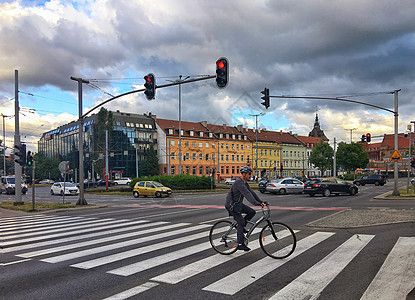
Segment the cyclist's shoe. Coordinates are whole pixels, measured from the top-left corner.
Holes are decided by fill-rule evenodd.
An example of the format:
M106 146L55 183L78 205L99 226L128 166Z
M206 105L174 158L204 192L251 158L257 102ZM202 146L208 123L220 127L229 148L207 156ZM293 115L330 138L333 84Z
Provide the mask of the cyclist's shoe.
M237 248L237 250L250 251L251 249L244 244L240 245L238 245Z

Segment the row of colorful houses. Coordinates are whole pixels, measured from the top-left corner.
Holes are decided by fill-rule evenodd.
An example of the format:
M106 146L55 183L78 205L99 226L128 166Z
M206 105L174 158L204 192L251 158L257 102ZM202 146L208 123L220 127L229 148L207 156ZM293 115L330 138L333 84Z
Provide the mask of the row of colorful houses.
M291 132L273 131L243 127L242 125L235 126L211 124L205 121L197 122L179 121L160 118L152 114L132 114L117 111L113 113L115 122L113 132L109 134L111 140L109 144L109 173L135 177L138 164L145 158L150 145L156 150L159 161L159 173L169 175L181 173L202 176L209 176L213 174L219 180L239 176L240 166L249 165L255 170L256 177L307 176L317 176L321 175L308 161L308 157L315 144L322 139L315 137L299 136ZM43 134L38 144L39 150L50 156L67 156L76 149L79 129L76 121L59 127ZM97 157L97 152L105 154L104 150L94 140L94 126L98 126L97 115L92 115L84 121L84 152L86 156L86 166L89 158Z

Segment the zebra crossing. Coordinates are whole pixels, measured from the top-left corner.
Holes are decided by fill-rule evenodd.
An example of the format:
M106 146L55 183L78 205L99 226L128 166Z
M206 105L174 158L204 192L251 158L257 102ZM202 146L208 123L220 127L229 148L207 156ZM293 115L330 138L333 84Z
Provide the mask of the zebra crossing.
M264 255L255 237L260 229L256 229L250 243L251 252L238 251L231 255L221 255L213 251L208 240L209 222L204 222L199 224L183 223L156 222L148 220L139 220L43 215L32 215L0 219L0 243L2 254L8 254L8 261L1 261L0 266L10 267L18 263L23 264L34 260L40 263L59 264L79 270L96 270L111 276L127 277L144 274L150 270L169 264L169 270L154 276L142 276L146 281L109 296L105 299L125 299L144 293L161 286L174 286L219 267L226 268L227 264L236 261L241 265L240 269L221 276L203 286L200 291L225 296L233 296L245 289L249 289L254 283L310 251L317 248L325 242L336 237L336 232L324 231L308 232L299 238L296 249L292 255L285 259L277 260ZM324 257L280 289L269 295L268 299L317 299L324 290L377 236L366 234L354 234L340 244ZM360 299L405 299L407 294L415 287L415 237L399 237L375 276L362 295ZM257 260L245 266L240 258L256 255ZM198 258L185 263L180 261L196 254ZM157 252L171 247L176 247L166 255Z

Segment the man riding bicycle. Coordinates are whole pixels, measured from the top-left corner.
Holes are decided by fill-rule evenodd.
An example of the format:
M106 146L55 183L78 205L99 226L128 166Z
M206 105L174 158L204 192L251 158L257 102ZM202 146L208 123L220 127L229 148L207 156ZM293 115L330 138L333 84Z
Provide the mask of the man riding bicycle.
M259 205L263 206L267 204L260 200L258 196L251 188L247 182L251 176L252 170L249 166L245 166L240 169L240 173L242 174L242 179L238 177L233 184L226 198L225 208L229 211L229 215L233 216L238 225L237 228L237 240L238 244L237 249L240 250L248 251L251 249L244 244L244 232L248 231L244 228L248 221L252 219L256 214L255 210L244 204L243 203L243 199L245 198L254 205ZM242 213L246 214L244 218L242 215Z

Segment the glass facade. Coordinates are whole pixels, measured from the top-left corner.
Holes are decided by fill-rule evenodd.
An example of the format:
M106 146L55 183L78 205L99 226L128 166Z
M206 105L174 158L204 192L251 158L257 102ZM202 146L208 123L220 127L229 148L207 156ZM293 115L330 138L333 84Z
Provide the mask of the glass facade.
M157 152L157 134L155 122L151 115L142 115L117 112L113 112L114 123L113 130L109 132L108 151L108 158L110 178L127 177L135 177L137 173L137 165L144 159L151 143ZM43 152L50 157L56 157L62 160L68 160L70 163L70 168L74 170L78 168L79 122L72 122L58 128L43 134L38 144L38 151ZM97 115L95 114L86 118L85 117L83 126L84 134L83 149L84 147L84 164L85 178L92 178L92 163L95 163L96 178L103 178L105 170L105 159L99 159L105 157L106 152L105 145L98 144L97 139Z

